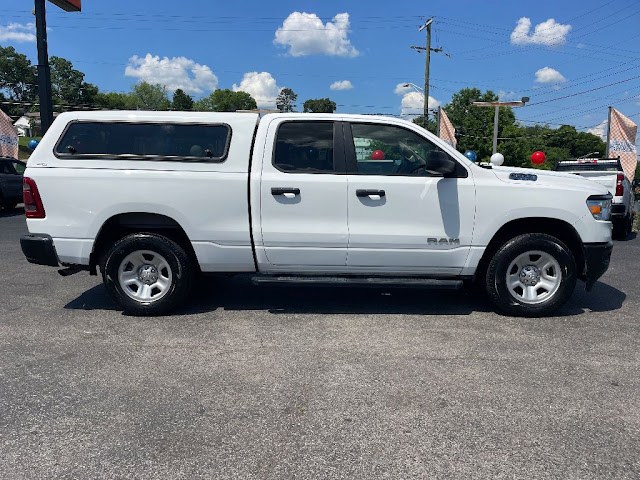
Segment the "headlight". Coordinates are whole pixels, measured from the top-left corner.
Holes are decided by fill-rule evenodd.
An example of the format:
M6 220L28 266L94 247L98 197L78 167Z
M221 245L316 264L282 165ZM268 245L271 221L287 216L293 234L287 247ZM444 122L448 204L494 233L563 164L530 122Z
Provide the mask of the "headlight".
M609 221L611 217L611 209L612 197L610 193L606 195L596 195L588 197L586 204L594 219L604 221Z

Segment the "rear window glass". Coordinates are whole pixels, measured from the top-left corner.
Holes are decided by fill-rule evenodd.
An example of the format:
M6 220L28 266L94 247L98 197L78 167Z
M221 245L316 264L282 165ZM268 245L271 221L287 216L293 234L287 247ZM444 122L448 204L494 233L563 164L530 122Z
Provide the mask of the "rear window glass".
M178 124L174 123L76 122L70 124L55 148L57 154L66 158L125 157L134 157L144 159L151 157L164 157L172 160L221 161L226 157L231 133L229 125Z
M274 165L282 171L292 173L329 173L334 171L333 146L333 122L302 121L284 123L278 128L274 160Z

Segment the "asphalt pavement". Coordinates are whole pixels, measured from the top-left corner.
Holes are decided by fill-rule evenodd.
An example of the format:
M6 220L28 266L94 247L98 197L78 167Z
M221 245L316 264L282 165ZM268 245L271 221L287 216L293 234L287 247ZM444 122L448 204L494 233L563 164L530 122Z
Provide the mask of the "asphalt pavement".
M534 320L497 315L482 297L459 291L415 289L253 286L246 277L206 280L196 287L191 303L171 317L143 318L123 315L97 278L82 272L63 279L54 268L28 264L20 251L19 238L26 230L24 216L18 211L0 215L0 479L44 478L161 478L282 479L533 478L640 478L640 281L640 241L634 237L615 243L610 269L588 294L580 281L570 302L554 317Z

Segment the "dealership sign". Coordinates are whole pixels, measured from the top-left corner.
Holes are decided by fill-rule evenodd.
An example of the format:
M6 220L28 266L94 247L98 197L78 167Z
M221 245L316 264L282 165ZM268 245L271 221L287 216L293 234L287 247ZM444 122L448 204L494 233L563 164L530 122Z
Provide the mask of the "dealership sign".
M52 3L66 11L70 12L73 11L81 11L81 0L48 0Z

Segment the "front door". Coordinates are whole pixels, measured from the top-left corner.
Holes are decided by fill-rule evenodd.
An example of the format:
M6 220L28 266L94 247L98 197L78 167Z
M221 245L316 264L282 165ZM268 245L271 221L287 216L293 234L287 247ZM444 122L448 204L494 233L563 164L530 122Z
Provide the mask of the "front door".
M348 213L349 233L348 266L351 271L454 275L460 272L466 261L470 249L475 215L475 189L470 173L459 163L456 173L447 179L427 169L430 152L443 151L436 143L415 131L399 125L353 122L345 128L348 176Z
M272 151L265 152L260 187L261 242L257 244L262 246L270 270L298 271L307 273L313 271L344 271L346 264L348 235L347 220L347 181L345 173L342 123L332 121L280 121L271 122L266 140L276 146Z

